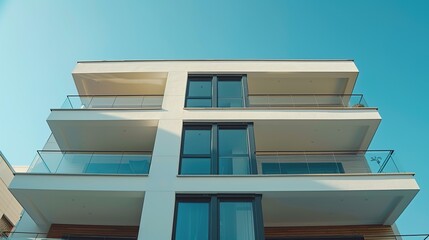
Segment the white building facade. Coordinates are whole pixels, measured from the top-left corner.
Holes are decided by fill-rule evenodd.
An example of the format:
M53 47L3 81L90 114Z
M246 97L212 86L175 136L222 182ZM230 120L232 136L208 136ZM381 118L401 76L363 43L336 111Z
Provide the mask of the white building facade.
M47 121L53 133L42 151L40 150L27 173L17 173L9 188L26 210L14 236L30 236L71 239L92 239L96 237L108 237L114 239L198 240L309 239L380 239L375 236L395 234L391 227L419 190L413 174L399 171L389 150L367 150L381 120L377 108L368 106L361 95L352 93L359 72L353 61L343 60L277 61L143 61L79 62L72 73L79 95L69 96L60 108L52 109Z
M4 156L0 150L0 237L3 235L7 236L13 229L20 218L23 209L18 202L11 193L8 188L9 185L13 179L14 175L14 170L9 164L5 156Z

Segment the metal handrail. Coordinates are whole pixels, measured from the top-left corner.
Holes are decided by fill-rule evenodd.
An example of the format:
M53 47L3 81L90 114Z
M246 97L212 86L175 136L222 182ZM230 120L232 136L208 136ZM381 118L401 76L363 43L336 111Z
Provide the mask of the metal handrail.
M377 150L327 150L309 151L300 150L298 151L255 151L256 154L261 153L353 153L372 152L391 152L393 155L394 151L395 150L388 149L382 150L384 149L379 149Z
M80 150L37 150L37 152L58 152L69 153L67 152L75 153L73 152L80 153L78 152L87 153L143 153L152 154L152 151L116 151L112 151L108 150L102 151Z
M124 94L118 95L110 94L103 94L89 95L71 94L72 95L67 95L67 97L130 97L151 96L165 96L161 94Z
M273 93L267 94L253 93L249 93L248 96L356 96L363 97L363 94L322 94L324 93L320 94L318 93L316 94L307 93L299 94L291 94Z

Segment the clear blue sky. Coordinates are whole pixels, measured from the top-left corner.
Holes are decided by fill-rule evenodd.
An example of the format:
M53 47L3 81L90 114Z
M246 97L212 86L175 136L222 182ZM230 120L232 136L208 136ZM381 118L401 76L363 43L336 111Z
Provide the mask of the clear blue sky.
M0 0L0 149L13 165L29 165L33 159L37 149L41 149L50 132L45 120L49 114L49 109L60 106L68 94L77 94L70 74L77 60L169 59L354 59L361 72L354 93L363 93L368 103L379 108L383 121L371 145L371 149L396 149L395 160L400 163L402 170L414 171L422 190L397 222L402 233L416 233L429 232L429 164L426 150L429 149L428 104L424 101L429 90L429 79L427 75L429 52L429 1L425 0L348 0L313 1L307 0L264 0L166 1L162 0L144 1L75 0L71 1L50 0L28 1L17 0L9 1Z

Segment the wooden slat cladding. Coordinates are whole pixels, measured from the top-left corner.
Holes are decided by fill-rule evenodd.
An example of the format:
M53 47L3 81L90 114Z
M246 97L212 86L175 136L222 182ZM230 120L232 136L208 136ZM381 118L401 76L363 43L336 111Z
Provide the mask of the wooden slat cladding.
M127 237L137 237L139 228L138 226L119 226L97 225L79 225L57 224L52 224L48 233L47 238L60 238L64 236L70 236L68 235L77 236L106 236Z
M277 238L281 239L282 237L286 238L291 237L309 237L342 236L364 236L364 240L395 240L394 233L391 226L379 225L360 225L358 226L336 226L294 227L265 227L265 236L267 239L271 238L275 239Z

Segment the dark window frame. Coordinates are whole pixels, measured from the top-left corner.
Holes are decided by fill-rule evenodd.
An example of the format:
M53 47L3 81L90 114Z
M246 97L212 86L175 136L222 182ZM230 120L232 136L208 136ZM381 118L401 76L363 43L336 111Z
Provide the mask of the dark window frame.
M172 235L172 240L175 240L178 209L179 203L182 202L209 203L209 240L219 240L220 236L220 206L219 208L221 202L250 202L252 203L255 237L256 240L264 240L264 228L263 221L262 206L261 202L262 196L261 194L178 194L176 196L174 214L174 219Z
M200 108L198 107L194 107L188 106L188 99L211 99L211 107L201 107L204 108L218 108L218 81L238 81L238 78L241 77L240 81L242 88L243 106L238 108L248 107L249 100L248 99L248 93L247 74L189 74L188 77L186 92L185 108ZM190 81L211 81L212 92L211 93L211 97L199 96L189 96L190 86ZM228 108L226 107L220 107L223 108Z
M187 174L182 174L182 158L210 158L210 173L207 175L219 175L219 144L218 137L219 129L247 129L248 146L249 168L249 175L257 174L257 167L255 146L254 129L252 122L236 123L228 123L218 122L216 123L186 123L183 125L181 141L180 158L178 173L180 175L189 175ZM210 142L211 150L210 154L184 154L184 141L185 131L189 129L197 129L206 130L211 129L211 137ZM206 175L204 174L197 174L200 175Z

